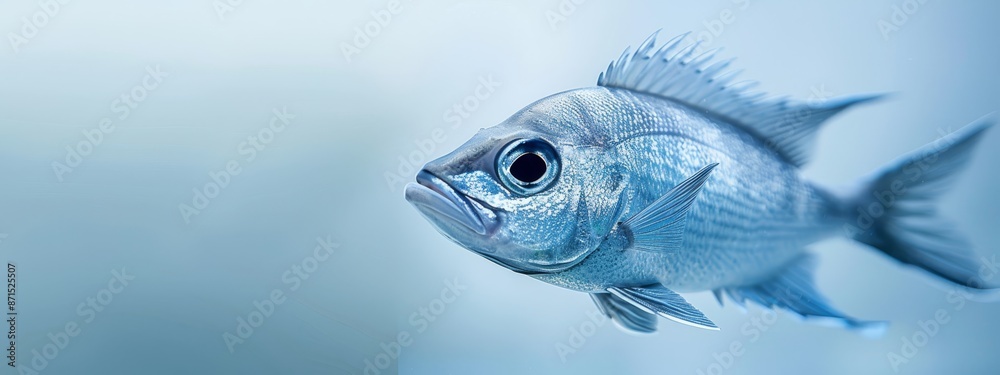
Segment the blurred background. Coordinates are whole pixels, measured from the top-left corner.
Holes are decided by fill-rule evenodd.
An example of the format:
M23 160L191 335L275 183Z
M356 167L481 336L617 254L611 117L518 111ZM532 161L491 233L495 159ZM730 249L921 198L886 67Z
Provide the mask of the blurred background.
M892 321L887 335L878 339L802 323L787 315L719 306L709 292L684 296L723 328L713 333L661 320L659 334L634 336L592 316L597 309L586 295L553 287L503 269L449 242L402 199L402 187L423 163L456 147L479 129L496 124L531 101L565 90L592 85L609 61L659 28L664 38L690 30L710 47L719 47L767 91L806 99L875 92L894 93L890 100L856 109L830 122L820 134L817 154L802 173L824 185L843 185L901 155L1000 107L998 2L843 1L826 3L748 0L680 1L357 1L353 2L201 0L158 4L123 1L14 1L0 4L0 132L0 253L17 268L17 363L8 373L108 374L352 374L665 373L690 374L813 373L994 373L1000 362L1000 304L967 301L926 276L843 239L814 245L822 261L817 277L820 288L838 307L859 317ZM997 253L1000 184L994 163L1000 156L1000 132L988 133L970 166L939 206L988 260ZM943 314L949 318L935 328L925 322Z

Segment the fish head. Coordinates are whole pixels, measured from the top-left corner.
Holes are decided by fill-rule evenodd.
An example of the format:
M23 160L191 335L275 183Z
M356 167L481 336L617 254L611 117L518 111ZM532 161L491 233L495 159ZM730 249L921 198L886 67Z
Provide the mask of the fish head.
M591 132L593 119L583 113L588 108L573 91L546 98L530 105L500 124L480 131L464 144L445 156L427 163L405 190L405 196L443 235L462 246L500 265L520 273L550 273L565 270L578 263L597 248L619 219L626 180L613 149L601 146L602 141Z

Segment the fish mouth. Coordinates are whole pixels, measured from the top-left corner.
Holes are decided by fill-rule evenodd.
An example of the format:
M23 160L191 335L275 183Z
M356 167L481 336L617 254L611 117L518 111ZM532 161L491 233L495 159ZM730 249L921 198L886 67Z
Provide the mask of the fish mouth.
M407 184L404 193L405 199L433 224L438 231L455 242L496 264L521 274L534 275L563 271L577 264L590 254L584 254L573 261L550 264L536 264L532 262L517 261L503 258L492 246L486 245L499 230L501 217L494 208L480 201L460 193L443 179L424 169L417 173L416 182Z
M499 221L495 213L488 208L459 193L445 181L426 170L421 170L416 177L416 183L408 183L405 188L405 199L416 207L422 213L434 222L439 222L440 218L444 218L451 222L459 224L465 228L479 235L485 236L493 234L498 226Z

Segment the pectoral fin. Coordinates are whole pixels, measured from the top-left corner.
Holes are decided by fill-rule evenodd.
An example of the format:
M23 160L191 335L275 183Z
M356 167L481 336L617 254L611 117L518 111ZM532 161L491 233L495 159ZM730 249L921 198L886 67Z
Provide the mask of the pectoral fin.
M646 312L618 297L609 293L592 293L590 295L602 313L610 318L625 329L639 333L651 333L656 331L658 321L656 315Z
M607 289L611 294L628 302L646 313L655 314L680 323L700 328L718 330L719 328L701 312L690 304L679 295L667 288L657 284L644 287L612 287Z
M682 246L686 215L712 171L719 163L713 163L706 166L680 183L648 206L621 224L622 229L631 240L628 249L663 252L673 252Z

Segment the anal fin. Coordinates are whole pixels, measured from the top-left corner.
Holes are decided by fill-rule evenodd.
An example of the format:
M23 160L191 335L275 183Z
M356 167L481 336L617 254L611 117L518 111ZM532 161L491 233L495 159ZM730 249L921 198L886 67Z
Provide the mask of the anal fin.
M809 254L805 254L794 260L780 273L769 279L753 285L721 288L713 291L721 303L721 294L725 294L742 306L748 299L764 307L773 309L780 308L791 312L807 321L855 330L869 336L878 336L885 332L888 323L881 321L865 321L856 319L845 314L832 307L826 299L815 288L812 275L815 267L815 257Z

